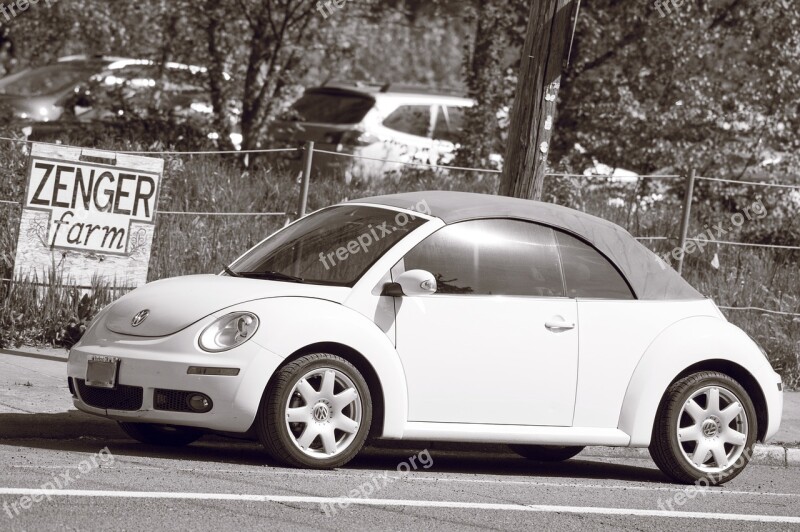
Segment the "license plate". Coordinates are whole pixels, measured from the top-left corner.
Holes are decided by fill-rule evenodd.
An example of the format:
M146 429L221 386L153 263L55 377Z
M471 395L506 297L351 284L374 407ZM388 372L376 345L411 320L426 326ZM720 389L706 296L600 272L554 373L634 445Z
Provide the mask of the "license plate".
M110 389L116 387L116 382L120 359L115 357L101 356L92 356L88 358L88 363L85 384L92 387L105 388Z

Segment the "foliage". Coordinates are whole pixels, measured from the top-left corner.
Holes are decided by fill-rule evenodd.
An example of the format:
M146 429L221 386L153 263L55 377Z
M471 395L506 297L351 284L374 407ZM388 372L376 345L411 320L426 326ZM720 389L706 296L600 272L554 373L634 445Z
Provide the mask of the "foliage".
M36 344L44 344L69 348L74 345L89 325L92 317L101 309L118 297L107 285L95 279L89 289L85 290L69 285L60 272L52 270L38 274L11 282L3 282L0 292L0 348Z
M525 10L525 2L517 0L499 0L495 2L482 2L467 5L467 21L475 27L475 36L464 55L465 81L471 96L477 104L467 111L460 149L457 154L457 164L465 167L489 168L498 166L491 156L505 153L504 146L507 140L506 125L497 116L507 111L516 85L514 70L508 67L509 46L513 45L520 13Z
M632 4L615 0L584 2L579 19L572 62L563 85L552 162L579 168L596 161L645 173L667 170L683 172L695 167L700 174L730 177L768 175L780 179L797 169L798 102L800 89L797 79L800 51L800 5L796 2L768 1L685 2L680 8L664 1L669 12L661 12L650 2ZM579 144L586 152L575 150Z

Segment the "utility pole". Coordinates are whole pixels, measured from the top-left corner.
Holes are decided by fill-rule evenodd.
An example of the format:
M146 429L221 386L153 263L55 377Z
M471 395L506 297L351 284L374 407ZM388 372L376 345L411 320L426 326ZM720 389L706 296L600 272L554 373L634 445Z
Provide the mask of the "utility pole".
M500 195L540 200L555 116L556 101L561 81L561 76L566 64L579 8L580 0L532 0L525 43L522 52L520 73L510 120L510 127L503 174L500 186Z

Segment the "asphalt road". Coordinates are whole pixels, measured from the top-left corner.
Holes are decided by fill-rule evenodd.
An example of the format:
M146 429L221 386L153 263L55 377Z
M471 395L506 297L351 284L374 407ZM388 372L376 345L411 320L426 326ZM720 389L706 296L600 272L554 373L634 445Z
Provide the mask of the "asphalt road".
M370 449L344 469L333 471L292 470L275 466L254 443L211 438L182 449L163 449L126 441L85 438L77 440L0 440L0 530L368 530L687 530L800 530L800 469L751 465L741 476L724 487L697 490L671 484L649 460L579 457L561 464L539 464L512 456L439 451Z

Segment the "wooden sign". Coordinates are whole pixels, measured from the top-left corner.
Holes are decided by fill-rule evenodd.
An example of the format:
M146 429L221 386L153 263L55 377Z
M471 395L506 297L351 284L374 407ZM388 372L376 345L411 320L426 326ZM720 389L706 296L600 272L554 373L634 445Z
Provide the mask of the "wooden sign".
M14 272L15 278L36 276L40 279L55 266L65 282L90 287L93 277L101 277L107 284L117 287L136 287L146 282L153 236L158 193L163 171L163 160L135 155L46 144L32 144L27 189L21 217Z

